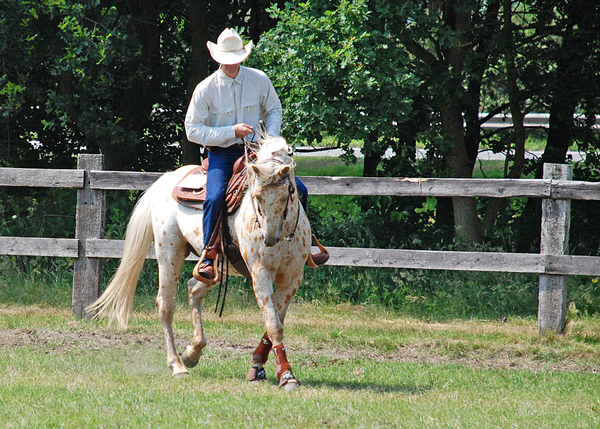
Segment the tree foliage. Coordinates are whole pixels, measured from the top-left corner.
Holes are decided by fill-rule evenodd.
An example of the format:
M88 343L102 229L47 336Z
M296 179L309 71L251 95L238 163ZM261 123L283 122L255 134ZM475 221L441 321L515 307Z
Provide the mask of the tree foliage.
M366 2L342 0L336 8L325 8L317 3L303 3L296 6L288 3L284 9L275 8L270 9L278 21L278 26L265 34L252 61L270 75L282 100L285 111L283 133L293 142L319 144L325 135L334 136L339 146L348 149L352 141L365 142L362 150L365 155L375 154L377 158L399 137L399 125L411 118L413 98L417 95L419 81L410 70L408 56L394 37L374 26Z
M165 170L200 160L197 145L187 144L181 123L193 87L216 67L206 48L206 40L215 40L224 27L235 27L247 39L260 42L249 63L265 70L273 80L285 108L283 133L294 143L318 144L326 136L345 148L358 141L365 156L364 175L472 177L478 152L485 149L507 153L505 176L517 178L525 174L540 175L541 162L566 162L566 150L574 144L588 155L575 174L577 178L597 180L600 171L599 140L594 124L600 109L599 61L600 4L578 0L427 0L315 0L308 2L278 0L269 8L270 0L153 0L145 2L122 0L5 0L0 3L0 166L72 168L78 152L104 153L108 169ZM538 201L531 201L518 213L510 213L503 200L439 199L434 210L436 225L454 222L455 232L473 242L494 234L494 223L511 217L524 232L536 231ZM533 111L550 113L546 150L541 160L525 160L523 115ZM492 132L484 131L482 114L511 113L515 128ZM363 214L371 209L379 214L404 213L406 208L396 201L372 200L362 199ZM417 143L427 150L426 160L416 160ZM380 158L389 146L396 152L392 158ZM519 235L529 245L536 240L524 233ZM415 208L423 201L410 201Z
M104 153L108 169L164 170L174 168L180 161L185 138L182 123L189 96L195 85L215 68L206 51L206 40L214 40L225 26L238 27L243 34L254 38L274 23L263 13L265 1L154 0L145 2L118 0L40 0L7 0L0 3L0 106L0 158L5 166L73 167L75 162L74 155L81 152ZM198 147L189 158L199 160Z
M309 143L318 143L323 135L335 136L343 147L354 138L364 143L365 171L379 169L395 175L407 175L423 169L415 168L414 158L416 138L428 151L429 174L451 177L472 177L479 150L488 148L507 154L506 177L517 178L536 169L539 162L530 163L525 158L526 131L523 125L524 114L534 111L551 113L547 147L542 161L565 162L567 148L581 132L588 133L582 143L588 149L595 138L591 137L600 93L597 82L599 25L599 8L579 0L564 0L560 2L495 0L455 0L398 2L389 0L323 2L317 1L273 10L279 20L278 27L263 36L261 44L261 63L278 82L287 111L289 135ZM455 232L471 242L480 241L484 234L489 234L496 219L505 206L501 199L488 202L456 197L449 206L440 200L438 218L454 218ZM515 127L499 132L485 132L482 126L492 115L510 113ZM380 160L381 149L389 146L396 150L396 156L390 160ZM576 112L585 113L585 120L576 128L572 118ZM372 88L383 88L379 94Z

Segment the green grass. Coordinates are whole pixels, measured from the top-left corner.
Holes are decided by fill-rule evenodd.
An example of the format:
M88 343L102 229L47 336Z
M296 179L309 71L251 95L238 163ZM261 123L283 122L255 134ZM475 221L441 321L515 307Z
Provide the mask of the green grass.
M291 307L286 330L286 345L292 366L302 385L298 391L286 393L277 388L272 361L268 365L267 383L249 386L243 379L250 362L250 352L264 330L257 308L229 308L221 320L207 310L205 327L209 344L198 366L185 379L174 379L167 368L161 328L154 311L136 312L130 331L122 332L103 323L72 319L68 311L48 307L0 307L0 418L5 427L59 426L74 427L368 427L530 427L533 421L536 427L596 427L600 422L600 404L597 393L600 388L600 344L581 340L583 331L598 337L599 319L583 319L571 323L579 326L577 335L538 337L534 320L511 318L507 322L457 321L443 324L427 323L362 306L329 306L298 304ZM180 306L175 325L180 351L191 334L188 311Z
M347 164L341 159L336 157L296 156L294 159L296 163L296 175L301 176L334 176L357 177L362 176L363 166L363 158L358 158L355 164Z
M363 173L363 167L364 161L361 157L353 164L347 164L342 160L336 157L331 157L295 156L296 168L296 174L299 176L333 176L356 177L361 177ZM476 163L473 173L473 178L504 178L504 161L498 160L480 161Z
M295 373L303 385L298 391L286 393L277 388L272 360L268 366L268 382L253 387L244 382L251 352L265 329L248 283L237 279L231 284L223 319L213 313L217 291L209 293L204 313L206 334L209 344L198 366L184 379L174 379L167 368L163 332L153 304L156 287L155 262L149 262L142 273L135 304L136 311L129 331L123 332L100 321L75 320L71 316L72 259L0 257L0 420L5 427L343 427L498 427L598 427L600 423L600 318L570 311L566 334L539 336L535 319L535 298L525 286L533 281L521 275L387 270L352 270L341 266L308 271L304 287L312 294L297 297L286 320L286 346ZM346 165L340 159L296 157L299 175L361 176L362 164ZM184 287L180 288L175 327L180 352L192 334ZM118 261L107 261L104 280L108 280ZM511 306L531 311L502 313ZM189 278L192 264L186 264L184 278ZM351 297L362 306L344 303ZM360 294L379 287L380 293Z

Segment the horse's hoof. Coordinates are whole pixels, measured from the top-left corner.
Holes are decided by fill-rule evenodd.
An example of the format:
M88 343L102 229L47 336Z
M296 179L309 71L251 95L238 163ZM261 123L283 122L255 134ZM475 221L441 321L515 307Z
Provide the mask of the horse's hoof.
M283 389L286 391L290 391L295 390L299 388L300 384L297 380L294 379L287 382L283 385Z
M263 382L266 380L266 373L264 367L260 368L256 365L255 365L250 368L250 369L246 376L246 380L252 384L256 383Z
M195 361L190 358L188 354L188 349L186 348L182 354L181 360L184 365L188 368L192 368L196 366L198 364L199 360L200 359L195 360Z
M291 371L287 371L281 375L279 383L279 387L285 389L283 390L289 391L297 389L300 385L299 381L297 380Z
M176 367L173 367L172 370L173 377L178 378L184 377L188 375L189 374L187 370L180 364Z

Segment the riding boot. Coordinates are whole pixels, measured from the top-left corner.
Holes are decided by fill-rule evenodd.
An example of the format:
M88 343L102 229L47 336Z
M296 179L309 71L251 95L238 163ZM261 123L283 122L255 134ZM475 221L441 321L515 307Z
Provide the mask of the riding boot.
M218 280L216 271L214 266L214 262L218 257L218 249L220 245L220 235L217 233L214 243L203 251L199 260L195 266L192 273L194 278L205 283L212 283Z
M193 276L195 279L205 283L212 283L217 281L216 274L213 261L209 259L202 260L197 263L193 270Z
M330 255L326 248L321 245L314 234L312 236L312 246L316 246L319 248L319 252L309 254L309 256L306 263L309 267L314 268L318 268L324 265L329 259Z

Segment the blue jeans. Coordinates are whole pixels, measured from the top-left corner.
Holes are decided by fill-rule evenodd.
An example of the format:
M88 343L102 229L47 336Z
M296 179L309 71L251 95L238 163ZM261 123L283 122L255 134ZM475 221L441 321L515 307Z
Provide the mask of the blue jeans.
M244 149L236 146L225 148L213 147L208 155L209 161L209 165L207 174L206 193L206 199L203 206L204 211L203 220L204 243L205 249L210 243L210 239L224 205L227 187L229 180L233 173L233 166L236 160L244 155ZM296 177L297 189L303 206L306 212L307 206L308 192L306 186Z

